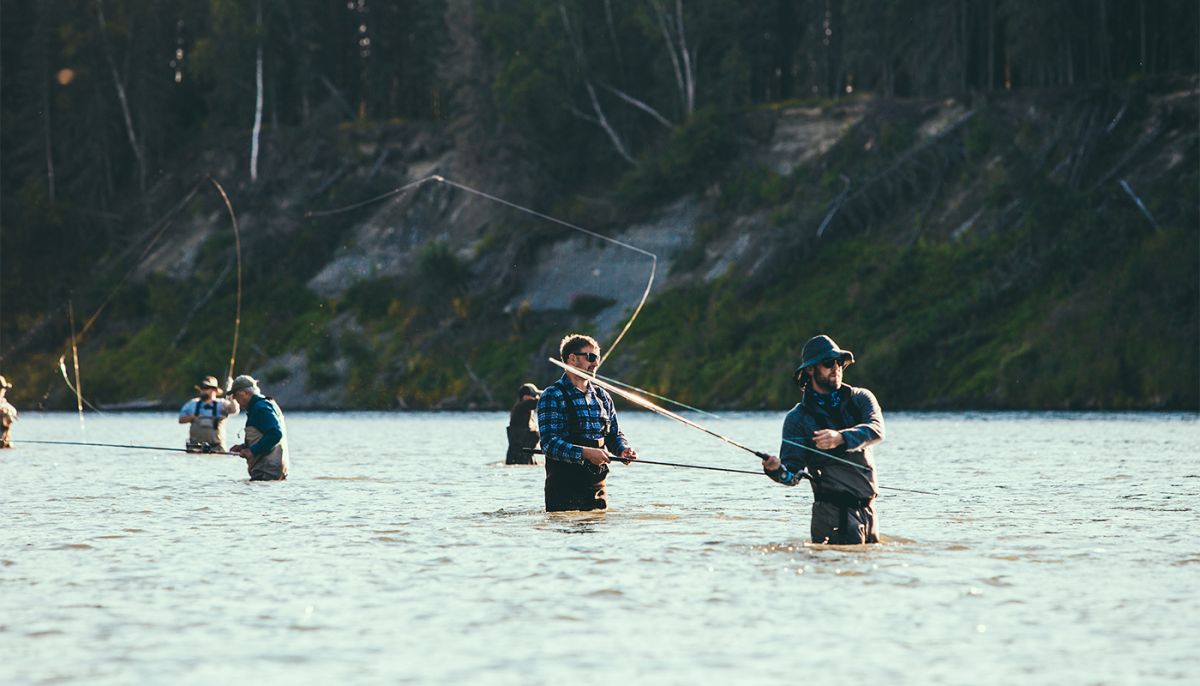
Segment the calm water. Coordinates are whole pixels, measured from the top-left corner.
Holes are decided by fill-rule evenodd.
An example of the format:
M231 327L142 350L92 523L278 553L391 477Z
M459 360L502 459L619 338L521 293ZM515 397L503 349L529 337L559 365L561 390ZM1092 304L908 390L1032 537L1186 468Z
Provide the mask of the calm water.
M786 682L1130 684L1196 682L1200 677L1199 423L1194 415L888 415L888 441L878 448L881 484L939 491L938 497L884 491L878 507L887 544L862 550L807 546L809 490L779 486L762 477L640 465L613 468L608 514L547 514L541 511L542 469L503 466L505 414L380 414L290 413L292 476L286 483L250 484L242 460L210 456L27 444L0 454L0 683L24 683L679 683L781 683ZM75 416L26 413L14 438L181 446L185 432L169 414L91 415L83 432ZM625 413L623 427L644 458L756 469L755 458L658 417ZM775 450L783 413L754 413L710 424L752 445Z

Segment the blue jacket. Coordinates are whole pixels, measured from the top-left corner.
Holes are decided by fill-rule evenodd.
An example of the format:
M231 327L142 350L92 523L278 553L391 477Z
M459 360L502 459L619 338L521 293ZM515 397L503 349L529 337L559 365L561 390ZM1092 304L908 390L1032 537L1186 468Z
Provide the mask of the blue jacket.
M262 434L262 438L252 445L248 446L254 456L259 457L270 453L283 438L283 431L279 416L273 403L262 395L254 395L247 411L247 426L251 426L259 430Z
M787 473L794 474L806 466L811 476L814 490L838 492L861 498L870 498L878 495L871 446L884 440L883 414L877 399L870 390L843 385L833 396L821 396L806 388L802 399L787 415L784 423L780 459ZM821 451L840 459L831 459L795 444L815 449L811 434L822 429L839 430L845 442L836 449ZM787 477L782 470L771 477L794 486L800 479L780 480L779 476Z

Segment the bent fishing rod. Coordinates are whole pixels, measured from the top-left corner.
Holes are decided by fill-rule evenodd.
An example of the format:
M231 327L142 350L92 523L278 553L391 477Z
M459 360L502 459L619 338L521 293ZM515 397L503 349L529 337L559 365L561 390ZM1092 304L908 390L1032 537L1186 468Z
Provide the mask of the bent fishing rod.
M725 472L747 474L758 476L763 476L762 472L747 470L678 463L647 460L640 457L636 458L627 458L609 453L608 458L613 461L617 461L627 465L637 463L664 466ZM535 455L546 455L545 451L540 449L523 448L522 452ZM809 478L808 472L804 469L801 478Z
M551 363L565 370L587 379L601 388L621 396L637 405L719 439L728 444L751 453L763 460L771 458L770 454L755 450L732 439L700 425L685 418L633 393L626 391L600 379L593 373L552 358L548 358ZM832 460L869 472L869 468L820 450L801 445L792 440L784 439L788 443L798 446ZM884 486L878 486L882 489L918 493L928 495L938 495L937 493L915 489Z

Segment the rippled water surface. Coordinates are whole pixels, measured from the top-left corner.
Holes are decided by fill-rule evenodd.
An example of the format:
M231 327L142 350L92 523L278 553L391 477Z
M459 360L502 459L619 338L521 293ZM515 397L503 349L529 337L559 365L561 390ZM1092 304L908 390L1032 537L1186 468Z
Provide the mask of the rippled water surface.
M248 483L241 459L153 451L23 444L21 438L181 446L184 432L167 414L90 415L84 432L74 416L26 413L14 431L17 449L0 452L0 683L781 683L786 682L1130 684L1195 683L1200 677L1200 548L1198 508L1200 426L1194 415L888 415L888 441L878 448L881 484L938 491L937 496L885 491L878 504L886 544L862 549L813 547L806 543L811 495L806 486L789 489L758 476L637 465L614 468L607 514L547 514L542 511L542 468L503 466L505 415L494 413L402 414L289 413L292 473L286 483ZM622 427L644 458L756 469L754 457L658 417L625 413ZM711 422L712 427L759 448L776 450L783 413L753 413Z

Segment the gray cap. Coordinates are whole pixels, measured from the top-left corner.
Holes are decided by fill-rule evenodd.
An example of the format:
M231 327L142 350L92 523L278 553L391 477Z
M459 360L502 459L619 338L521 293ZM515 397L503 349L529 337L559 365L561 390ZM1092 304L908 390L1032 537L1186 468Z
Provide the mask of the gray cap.
M249 375L240 375L233 380L229 393L233 393L245 389L253 389L258 387L258 381Z
M518 389L518 397L525 395L531 395L537 397L541 395L541 390L531 383L525 383Z

